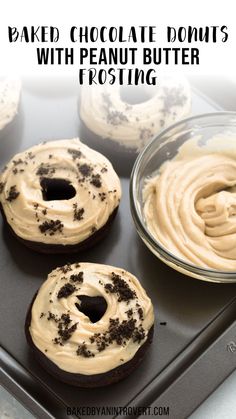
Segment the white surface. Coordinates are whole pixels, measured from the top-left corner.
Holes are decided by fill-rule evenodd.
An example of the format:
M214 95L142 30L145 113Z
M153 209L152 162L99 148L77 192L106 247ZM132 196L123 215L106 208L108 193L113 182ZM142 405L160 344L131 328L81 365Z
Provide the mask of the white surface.
M235 74L230 76L229 77L230 81L234 83L235 85L236 83L236 75Z
M207 400L203 403L199 407L188 419L235 419L236 417L236 371L234 371L218 388Z
M1 9L0 21L1 57L7 57L7 59L2 59L0 71L7 73L14 71L20 71L24 74L73 74L77 77L78 61L78 54L76 56L74 65L66 65L63 61L61 65L49 65L41 67L37 63L35 50L37 46L58 47L73 47L77 50L78 44L70 42L69 31L70 27L75 25L102 26L122 25L129 28L130 25L142 26L156 25L157 41L149 46L167 47L197 47L200 51L200 57L199 64L191 65L159 65L158 70L166 71L171 69L175 72L195 72L203 74L233 74L235 70L235 56L234 52L236 41L235 8L235 0L229 0L225 2L200 0L193 2L186 0L159 2L155 0L143 1L134 1L121 0L112 2L112 6L110 0L88 1L82 3L76 0L71 0L69 2L56 0L35 2L27 0L13 0L3 2L5 7ZM216 42L194 42L190 44L186 41L182 43L177 41L170 44L166 42L166 29L167 25L179 27L183 25L188 26L190 25L200 27L215 25L219 26L226 25L228 29L229 37L227 42L221 42L220 32ZM20 31L23 25L54 25L60 28L60 36L58 44L54 43L28 43L21 41L10 44L7 35L7 25L17 27ZM96 46L102 46L97 41Z

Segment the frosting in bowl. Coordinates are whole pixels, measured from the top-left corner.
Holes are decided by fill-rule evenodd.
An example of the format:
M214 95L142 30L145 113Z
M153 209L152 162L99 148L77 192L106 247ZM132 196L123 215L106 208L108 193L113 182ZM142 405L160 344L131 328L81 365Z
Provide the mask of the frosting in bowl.
M13 157L4 170L0 177L0 201L8 223L19 237L25 240L42 243L51 244L73 245L82 242L106 224L110 216L119 204L121 196L121 188L120 181L110 162L101 154L83 144L79 139L46 142L35 146Z
M29 330L33 341L36 347L61 369L68 372L89 375L104 373L125 363L132 359L142 344L146 341L148 332L154 323L154 315L152 303L136 277L124 270L110 266L90 263L79 263L58 268L54 270L40 288L32 307L32 316ZM105 313L98 321L92 322L89 317L80 310L80 299L82 295L93 297L103 297L107 305Z
M183 157L166 162L160 169L158 174L146 180L143 192L145 222L150 233L161 245L177 257L196 266L223 271L236 271L236 188L236 159L220 152L201 155L194 157Z

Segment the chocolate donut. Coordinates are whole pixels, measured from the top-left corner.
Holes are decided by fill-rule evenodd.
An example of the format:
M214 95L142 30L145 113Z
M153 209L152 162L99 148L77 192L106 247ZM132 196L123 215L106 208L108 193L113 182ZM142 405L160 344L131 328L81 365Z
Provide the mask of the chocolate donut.
M74 265L69 264L54 270L43 284L34 298L26 316L25 329L27 341L40 364L49 372L60 380L73 385L84 387L96 387L110 384L119 381L129 374L139 364L152 340L154 319L154 313L151 301L137 279L130 273L121 269L110 266L90 263L79 263Z
M47 142L37 145L13 157L0 176L0 203L3 215L14 234L25 244L36 251L51 253L58 253L84 250L94 243L103 236L114 217L117 211L121 196L121 188L119 179L110 162L102 155L86 146L78 139Z
M179 77L163 77L159 79L157 86L131 87L127 90L122 86L111 86L107 85L83 88L81 92L80 105L80 118L88 129L88 132L93 132L98 138L103 139L103 144L109 146L117 145L119 151L134 152L138 152L156 135L163 129L180 119L188 115L191 109L191 92L189 84L186 79ZM142 89L141 93L138 89Z

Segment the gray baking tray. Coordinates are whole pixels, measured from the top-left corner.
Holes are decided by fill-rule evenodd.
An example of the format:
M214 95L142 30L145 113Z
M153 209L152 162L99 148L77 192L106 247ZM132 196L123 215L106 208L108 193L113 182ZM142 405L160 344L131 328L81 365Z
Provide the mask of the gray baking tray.
M236 317L236 284L211 284L187 277L171 269L158 260L144 245L138 237L131 217L129 205L129 170L124 171L123 162L114 155L112 159L118 173L122 174L123 197L118 215L107 237L89 251L76 255L41 255L27 249L14 238L0 219L0 277L1 291L0 308L1 382L11 392L36 416L42 418L68 418L66 407L118 407L169 406L169 418L185 418L236 366L236 354L231 351L236 334L234 321ZM24 333L24 323L26 311L34 294L51 270L66 263L76 261L87 261L103 263L123 267L137 276L151 297L155 307L156 319L154 341L144 361L136 371L126 379L109 387L92 390L75 388L57 381L41 368L31 354L26 343ZM39 80L24 80L19 117L13 127L0 141L0 166L4 165L13 154L41 141L75 137L81 132L78 111L78 86L76 80L65 79ZM211 112L222 108L198 91L193 92L193 113ZM118 417L137 417L139 410L134 411L129 416L122 414ZM89 134L83 141L90 144ZM79 417L88 418L90 414L84 414Z

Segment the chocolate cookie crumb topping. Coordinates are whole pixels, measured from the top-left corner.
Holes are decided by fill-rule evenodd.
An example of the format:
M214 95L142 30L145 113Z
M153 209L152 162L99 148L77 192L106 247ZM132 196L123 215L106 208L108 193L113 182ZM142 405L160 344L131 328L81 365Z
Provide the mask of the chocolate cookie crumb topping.
M25 162L21 159L17 159L19 160L13 160L13 164L16 166L20 164L23 164Z
M59 344L57 345L63 346L63 343L62 343L60 338L56 337L53 339L52 340L54 344Z
M51 175L55 173L55 168L47 166L45 166L42 164L41 164L36 173L36 175L41 176L47 175Z
M77 355L85 357L85 358L94 357L94 354L89 350L88 349L86 344L84 343L80 345L79 345L77 350L76 353Z
M119 323L119 319L110 319L110 324L108 332L109 334L109 342L112 342L111 343L115 340L118 345L122 345L124 343L123 340L127 340L131 338L135 329L135 326L136 320L132 319L128 320L123 320L122 323Z
M62 341L67 341L71 336L77 328L77 323L76 323L70 327L67 326L71 323L71 321L70 317L68 314L64 314L61 316L61 320L58 324L58 334L60 337Z
M65 341L69 339L70 339L71 335L74 333L77 328L77 323L76 323L69 328L66 328L62 329L64 328L59 329L58 333L61 337L63 341ZM59 324L60 326L60 323Z
M62 322L63 321L65 325L68 325L71 321L70 316L67 314L62 314L61 317Z
M82 152L79 150L72 149L68 149L67 152L72 155L72 159L75 160L78 158L78 159L82 157Z
M145 337L145 332L143 328L143 327L139 326L141 327L135 329L132 337L133 338L133 342L137 342L140 343Z
M171 108L175 106L182 106L186 103L187 99L187 98L183 93L181 87L174 87L170 88L168 87L163 88L164 94L161 98L162 99L164 104L163 109L161 109L161 113L162 112L164 116L170 113L171 113Z
M144 128L140 130L140 134L139 136L141 140L145 142L151 138L153 134L151 130L147 128Z
M102 351L105 350L105 348L109 345L105 343L107 342L101 341L99 344L97 341L97 348L100 353Z
M58 300L59 299L62 298L66 298L72 294L73 294L73 293L76 289L77 288L73 285L69 283L66 283L65 285L61 287L57 295Z
M93 170L93 168L87 164L85 163L81 165L78 165L78 168L81 174L85 177L86 177L90 176Z
M77 274L73 274L70 276L70 280L73 282L83 283L83 278L84 274L82 271Z
M123 112L117 111L109 111L107 117L107 122L113 125L118 125L122 123L123 122L128 122L128 118L127 117Z
M7 201L11 202L17 198L20 194L21 193L17 192L16 187L16 185L15 185L11 187L9 191L8 196L6 199Z
M130 318L133 316L133 309L132 308L128 310L127 309L126 313L129 319Z
M33 151L31 151L27 153L27 157L28 159L32 159L36 157L35 156L32 152Z
M112 277L111 277L113 284L105 284L104 289L108 292L115 293L119 296L118 301L128 301L133 299L137 296L136 295L135 291L131 290L131 289L127 283L122 279L120 275L118 275L113 272L112 273Z
M64 225L62 224L60 220L55 220L57 221L51 220L50 221L46 221L41 224L38 226L41 232L46 234L48 232L50 236L54 235L56 232L60 232L61 233L63 229Z
M104 167L101 169L101 173L105 173L109 170L105 167Z
M83 215L85 211L84 208L78 208L78 205L77 204L73 204L74 212L74 221L79 221L83 219Z
M100 193L99 192L99 196L102 202L106 199L106 193L104 192Z
M79 262L78 264L77 262L75 265L75 268L79 268L80 266Z
M53 313L49 311L48 314L47 320L50 321L51 320L55 320L53 321L58 322L59 321L58 316Z
M136 327L136 320L132 318L128 320L124 320L120 323L118 318L114 319L111 318L109 321L109 328L106 332L102 334L100 333L96 333L90 337L90 343L96 343L97 348L98 352L102 351L110 344L115 342L119 345L126 345L126 341L132 338L133 342L137 342L140 343L145 337L145 332L142 326Z
M76 329L77 327L77 323L76 323L70 327L69 326L72 320L70 318L69 314L63 313L60 318L52 313L50 311L49 313L48 320L54 320L57 324L58 322L58 333L59 337L55 337L53 340L54 343L63 346L63 343L69 339Z
M59 268L57 268L65 274L70 271L72 271L71 264L70 265L69 263Z
M143 310L141 307L138 309L138 313L140 320L144 320L144 315Z
M102 186L101 179L101 178L100 174L95 174L97 175L92 175L92 177L90 183L96 187L99 188Z

